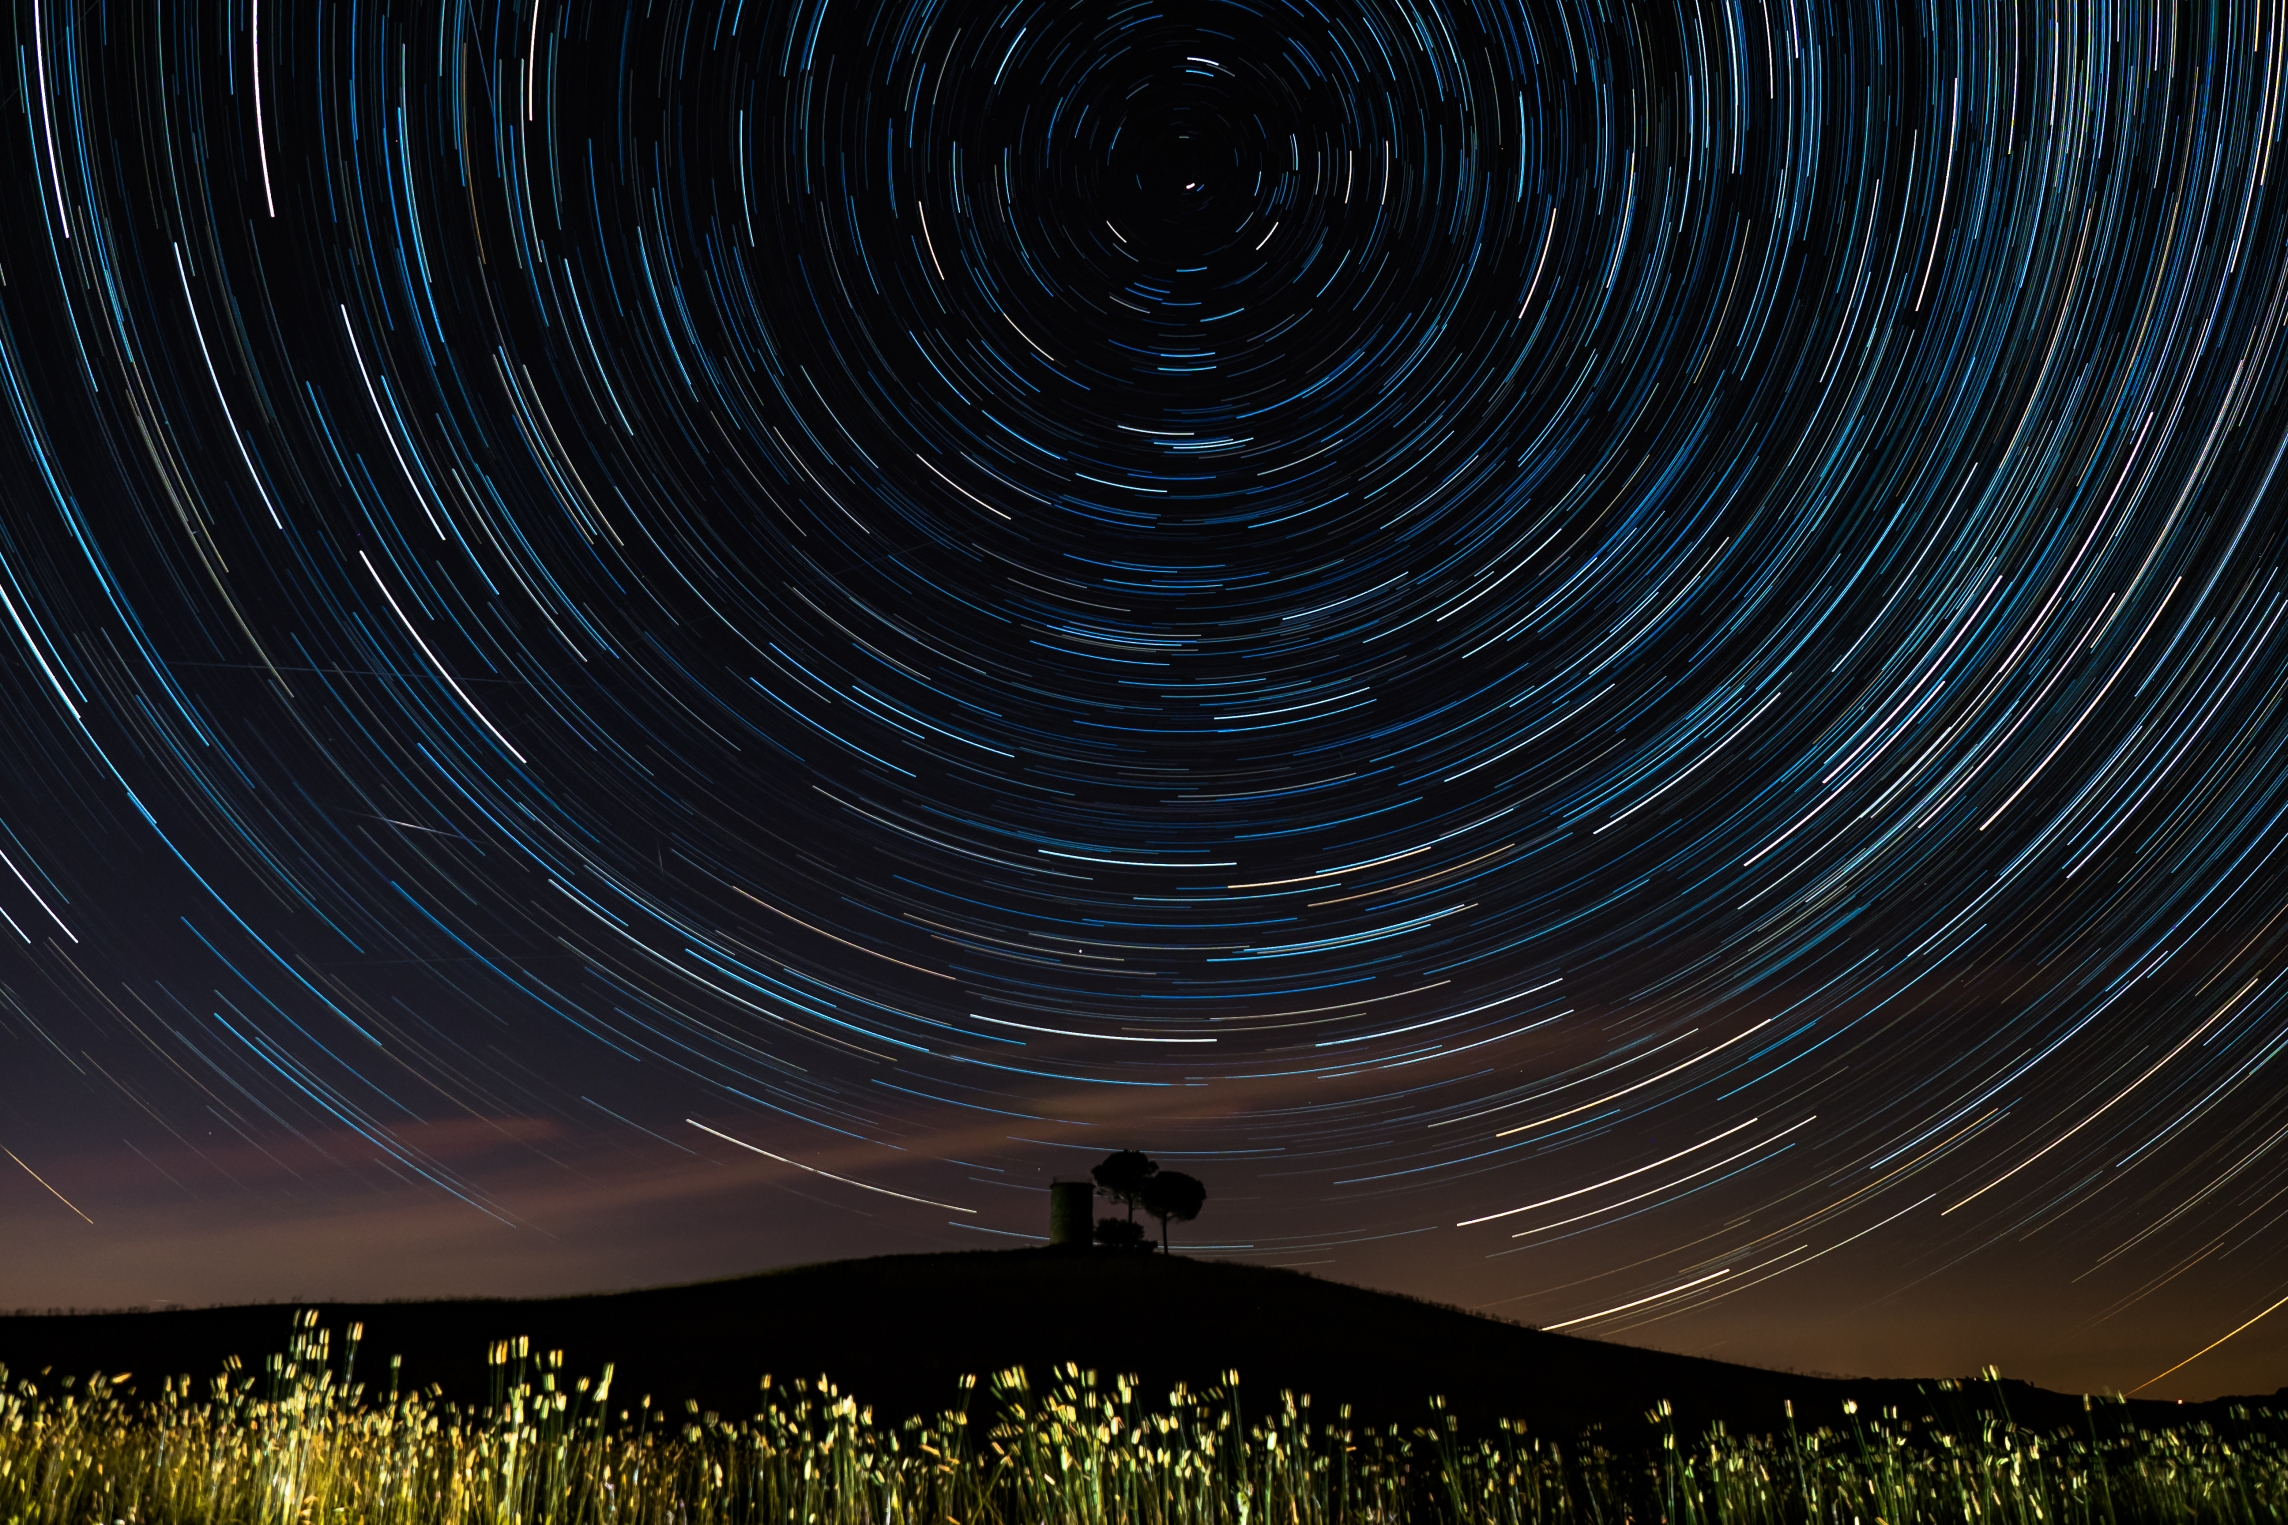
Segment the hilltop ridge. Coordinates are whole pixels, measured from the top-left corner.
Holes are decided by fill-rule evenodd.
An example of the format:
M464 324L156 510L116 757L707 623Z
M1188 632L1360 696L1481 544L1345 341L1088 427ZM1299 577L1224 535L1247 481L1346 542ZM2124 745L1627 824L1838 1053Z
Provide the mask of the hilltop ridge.
M1665 1397L1686 1430L1720 1419L1736 1433L1778 1430L1788 1401L1805 1427L1840 1421L1844 1400L1916 1414L2002 1404L2020 1421L2044 1426L2080 1422L2083 1400L2014 1381L1943 1393L1936 1381L1845 1379L1786 1373L1546 1332L1453 1308L1279 1269L1182 1257L992 1250L835 1261L694 1284L571 1297L314 1304L339 1343L352 1322L365 1326L358 1374L385 1382L389 1357L402 1356L402 1381L472 1402L487 1395L486 1349L493 1340L529 1336L536 1351L563 1349L568 1372L593 1373L615 1362L617 1393L735 1415L751 1411L764 1372L781 1382L824 1375L887 1418L937 1410L955 1403L957 1377L1025 1365L1037 1383L1064 1361L1104 1374L1135 1374L1153 1399L1178 1380L1203 1389L1236 1368L1245 1406L1261 1413L1283 1389L1312 1395L1323 1411L1346 1401L1366 1423L1417 1424L1435 1393L1472 1429L1516 1418L1540 1434L1569 1435L1599 1424L1619 1437L1640 1434L1646 1410ZM287 1341L288 1307L265 1305L196 1310L0 1317L0 1360L15 1377L40 1371L213 1375L233 1353L253 1367ZM2172 1424L2232 1400L2203 1406L2132 1402L2141 1423Z

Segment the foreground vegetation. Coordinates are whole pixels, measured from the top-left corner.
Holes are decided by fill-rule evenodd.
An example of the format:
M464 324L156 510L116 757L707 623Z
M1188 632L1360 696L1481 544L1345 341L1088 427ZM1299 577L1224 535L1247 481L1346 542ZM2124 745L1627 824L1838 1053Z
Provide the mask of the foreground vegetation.
M1412 1433L1353 1426L1346 1409L1314 1415L1310 1398L1283 1394L1272 1413L1244 1418L1236 1383L1151 1404L1128 1381L1062 1368L1049 1391L1032 1390L1020 1370L962 1384L957 1408L887 1425L827 1383L762 1384L756 1415L734 1418L614 1400L609 1366L598 1380L566 1378L560 1353L535 1357L520 1340L493 1347L493 1401L464 1409L427 1394L358 1383L355 1327L339 1361L311 1312L261 1375L229 1370L202 1391L172 1379L148 1402L124 1397L120 1376L42 1384L0 1377L0 1525L557 1525L1459 1525L1769 1522L2224 1522L2288 1520L2288 1459L2276 1415L2237 1415L2230 1435L2204 1424L2151 1432L2121 1424L2116 1406L2099 1404L2080 1433L2035 1434L1951 1391L1959 1424L1844 1412L1837 1423L1753 1437L1678 1435L1663 1404L1640 1436L1554 1441L1505 1424L1491 1438L1467 1439L1436 1399Z

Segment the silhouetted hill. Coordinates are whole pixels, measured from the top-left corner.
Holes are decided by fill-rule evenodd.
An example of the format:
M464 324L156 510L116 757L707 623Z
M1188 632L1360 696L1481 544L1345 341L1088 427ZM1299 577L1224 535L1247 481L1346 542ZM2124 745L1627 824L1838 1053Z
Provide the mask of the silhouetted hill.
M1622 1444L1645 1433L1645 1411L1665 1396L1688 1433L1720 1418L1736 1433L1777 1430L1788 1399L1804 1427L1839 1422L1843 1400L1915 1414L1958 1412L1999 1397L2022 1423L2082 1424L2082 1400L2014 1382L1941 1394L1935 1382L1843 1380L1789 1374L1543 1332L1470 1313L1271 1268L1181 1258L1020 1250L901 1256L814 1265L701 1284L580 1297L318 1305L337 1342L353 1321L366 1329L357 1373L370 1383L386 1382L388 1357L401 1354L407 1387L437 1384L462 1402L486 1397L488 1343L524 1334L538 1351L561 1349L573 1374L617 1363L616 1393L738 1415L752 1411L761 1373L782 1381L824 1374L886 1418L940 1409L955 1401L957 1376L1026 1365L1037 1383L1054 1363L1139 1375L1153 1397L1179 1379L1201 1388L1236 1368L1247 1408L1262 1413L1283 1388L1312 1393L1321 1412L1344 1400L1367 1422L1415 1425L1437 1393L1473 1428L1515 1417L1539 1433L1568 1437L1598 1422ZM0 1317L0 1361L15 1375L135 1371L144 1385L167 1373L211 1377L235 1353L253 1370L287 1342L290 1307L274 1305L156 1312ZM2183 1422L2195 1407L2135 1402L2126 1416L2148 1425Z

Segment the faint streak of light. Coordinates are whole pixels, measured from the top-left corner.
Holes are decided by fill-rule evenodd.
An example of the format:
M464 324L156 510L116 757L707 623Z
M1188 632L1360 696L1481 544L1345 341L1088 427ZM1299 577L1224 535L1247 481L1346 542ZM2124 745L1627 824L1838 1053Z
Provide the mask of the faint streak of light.
M1541 1326L1544 1330L1553 1331L1602 1318L1675 1295L1730 1274L1730 1268L1724 1268L1676 1287L1622 1304L1606 1310L1559 1323Z
M0 1145L0 1153L5 1153L39 1184L83 1220L93 1226L93 1220L78 1208L20 1158L4 1147Z
M1548 1199L1457 1223L1457 1227L1471 1226L1566 1201L1661 1167L1754 1125L1760 1119L1752 1117L1742 1123L1676 1153L1606 1180Z
M931 259L941 282L945 281L946 277L934 247L934 241L931 237L926 218L926 210L921 202L917 201L917 211Z
M720 1139L773 1160L840 1183L923 1205L974 1214L976 1209L913 1196L827 1172L775 1154L691 1119L686 1118L687 1123Z
M1521 305L1518 317L1522 320L1530 306L1545 266L1548 255L1553 244L1554 226L1559 209L1553 202L1551 209L1549 224L1546 230L1543 248L1527 293Z
M1019 327L1004 309L1000 314L1013 330L1046 361L1053 365L1057 363L1052 356Z
M339 310L347 338L382 430L417 502L423 507L424 512L440 540L448 539L397 442L396 432L391 428L389 414L383 409L370 372L365 364L346 305L339 305Z
M65 239L71 238L68 212L63 195L63 183L55 149L55 130L45 65L44 34L40 0L34 0L31 18L35 44L36 69L51 177L54 187L60 229Z
M190 291L181 245L172 245L189 316L213 386L236 446L249 475L277 527L283 528L282 519L251 457L222 388Z
M1497 1133L1496 1138L1506 1137L1551 1123L1603 1105L1675 1074L1754 1034L1770 1024L1773 1019L1768 1018L1743 1032L1680 1064L1642 1081L1594 1101L1542 1119Z
M2154 1384L2216 1348L2262 1319L2288 1302L2288 1295L2284 1297L2191 1356L2133 1388L2122 1396L2134 1393Z
M1010 520L1013 516L999 509L961 486L925 458L917 454L915 459L956 490L1004 520Z
M1212 1037L1160 1037L1101 1034L1043 1027L1009 1020L993 1018L972 1012L969 1016L975 1020L1046 1034L1114 1041L1145 1043L1189 1044L1214 1043L1219 1040Z
M821 936L868 954L933 977L952 980L954 976L905 961L829 932L764 901L736 884L729 886L736 892L758 905Z
M579 1099L611 1117L682 1152L696 1156L697 1152L647 1128L584 1095Z
M0 849L0 863L4 863L34 899L75 945L80 941L67 925L39 893L22 871L4 851ZM14 925L13 918L9 918L11 925Z
M2219 1019L2257 980L2252 978L2225 1006L2122 1090L2082 1120L2018 1164L1943 1211L1941 1216L1948 1215L1994 1188L2048 1153L2112 1107L2173 1059Z
M2021 784L1977 829L1982 832L2004 813L2049 764L2090 716L2125 669L2155 625L2184 579L2181 575L2175 580L2150 619L2120 663L2090 704Z
M1674 1190L1687 1182L1764 1150L1780 1139L1816 1120L1815 1114L1781 1132L1676 1179L1606 1206L1590 1210L1574 1217L1537 1226L1512 1234L1511 1238L1524 1238L1587 1220Z
M490 721L421 637L409 620L365 552L361 550L359 554L391 607L432 665L486 728L519 763L529 765L527 760Z
M1592 832L1592 836L1601 834L1659 798L1711 759L1750 725L1781 696L1783 690L1775 689L1765 702L1699 759L1660 787Z
M257 126L258 146L267 211L270 218L276 218L276 213L267 154L266 133L263 108L259 46L259 0L251 0L249 30L252 59L252 83L254 112Z

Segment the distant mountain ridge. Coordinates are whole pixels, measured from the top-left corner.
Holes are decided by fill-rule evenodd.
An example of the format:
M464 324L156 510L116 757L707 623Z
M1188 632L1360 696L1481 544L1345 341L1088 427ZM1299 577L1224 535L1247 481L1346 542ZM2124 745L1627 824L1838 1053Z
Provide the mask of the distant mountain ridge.
M2081 1422L2083 1399L2009 1381L1944 1392L1936 1381L1842 1379L1778 1372L1545 1332L1456 1309L1268 1267L1147 1255L1017 1250L891 1256L804 1266L690 1285L571 1297L357 1304L315 1303L339 1350L349 1325L364 1324L358 1377L385 1384L390 1356L402 1356L402 1382L469 1403L486 1397L490 1342L527 1335L535 1351L564 1350L568 1374L593 1374L615 1363L615 1394L736 1415L752 1412L763 1373L781 1382L824 1375L887 1419L953 1406L958 1377L1025 1365L1037 1383L1064 1361L1105 1375L1136 1374L1154 1402L1177 1380L1205 1389L1236 1368L1244 1407L1264 1413L1283 1389L1312 1395L1321 1413L1348 1402L1361 1421L1413 1426L1435 1393L1473 1430L1510 1417L1545 1435L1570 1436L1597 1424L1621 1440L1643 1433L1646 1410L1665 1397L1687 1431L1720 1419L1736 1434L1778 1430L1787 1402L1804 1428L1840 1422L1845 1400L1915 1416L2003 1404L2018 1421L2047 1427ZM0 1360L14 1380L50 1367L56 1375L130 1371L154 1385L161 1375L213 1376L234 1353L253 1370L287 1342L289 1305L0 1318ZM2133 1401L2129 1418L2158 1427L2251 1399L2198 1405Z

